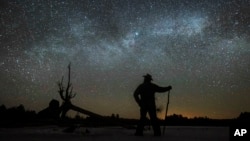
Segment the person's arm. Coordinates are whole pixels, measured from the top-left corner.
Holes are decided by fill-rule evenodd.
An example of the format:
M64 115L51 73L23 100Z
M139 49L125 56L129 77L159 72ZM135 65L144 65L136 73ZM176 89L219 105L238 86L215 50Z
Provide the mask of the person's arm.
M168 91L172 89L172 86L164 87L160 87L156 85L155 86L155 91L158 92L164 92Z
M139 96L140 95L139 88L139 87L135 90L134 94L134 98L138 105L141 106L141 100Z

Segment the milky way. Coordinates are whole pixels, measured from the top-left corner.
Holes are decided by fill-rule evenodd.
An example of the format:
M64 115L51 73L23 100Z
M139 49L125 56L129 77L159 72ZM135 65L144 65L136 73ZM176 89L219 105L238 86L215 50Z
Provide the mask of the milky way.
M0 83L0 104L4 104L8 107L22 104L29 109L38 111L46 107L52 98L60 100L56 81L67 75L67 66L71 61L72 73L72 82L77 96L71 101L76 105L103 115L109 115L116 113L123 117L135 118L139 116L138 108L133 98L133 91L143 80L143 75L149 73L153 76L154 82L161 86L173 85L171 93L170 114L175 113L190 117L197 116L207 116L213 118L230 118L238 116L240 112L249 111L250 83L250 2L246 0L169 0L155 1L151 0L143 1L107 0L97 1L91 0L87 1L62 1L38 0L34 1L26 0L8 0L0 2L0 21ZM157 107L164 108L166 102L166 94L156 94ZM164 113L159 113L160 118Z

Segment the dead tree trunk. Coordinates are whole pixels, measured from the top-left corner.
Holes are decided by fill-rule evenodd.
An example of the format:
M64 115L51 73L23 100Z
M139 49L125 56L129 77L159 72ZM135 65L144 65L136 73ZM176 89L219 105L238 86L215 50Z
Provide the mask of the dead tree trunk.
M61 81L58 82L59 91L58 89L58 91L62 100L63 100L63 103L61 107L62 115L61 113L61 118L65 118L66 117L66 113L70 110L72 105L71 103L71 99L75 97L76 95L76 93L73 94L73 87L71 82L70 81L71 68L70 65L71 65L69 62L68 69L68 80L66 88L66 90L63 84L63 79L64 79L63 75Z
M71 99L75 97L76 95L76 93L73 94L73 87L71 81L71 64L69 64L68 67L68 80L67 85L65 88L63 84L64 77L62 77L61 81L57 81L59 82L57 83L59 88L58 93L59 91L60 96L63 101L63 102L60 108L61 108L61 118L65 118L67 113L69 110L73 110L90 116L98 118L104 118L104 117L100 115L84 109L76 106L71 103Z

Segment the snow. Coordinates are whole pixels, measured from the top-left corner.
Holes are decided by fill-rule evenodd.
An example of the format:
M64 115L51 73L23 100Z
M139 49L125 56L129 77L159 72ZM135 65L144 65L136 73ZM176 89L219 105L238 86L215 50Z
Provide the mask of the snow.
M66 128L62 127L52 126L46 126L44 127L36 127L14 128L0 128L0 140L3 141L51 141L59 140L62 141L82 141L80 140L89 141L94 141L98 140L107 141L115 140L124 141L135 141L133 140L140 141L140 140L147 141L155 140L162 141L183 141L181 140L190 141L229 141L229 127L204 127L182 126L171 126L166 128L165 134L160 137L153 137L153 131L151 130L144 131L144 136L134 136L135 129L127 129L119 127L111 127L91 128L83 127L75 129L73 133L67 133L63 132ZM90 132L86 132L87 129Z

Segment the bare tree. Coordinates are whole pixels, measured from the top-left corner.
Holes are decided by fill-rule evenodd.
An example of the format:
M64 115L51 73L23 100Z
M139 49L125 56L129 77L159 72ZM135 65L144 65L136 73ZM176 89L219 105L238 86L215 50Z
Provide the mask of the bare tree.
M69 72L68 70L68 80L66 88L66 90L63 84L63 79L64 79L63 75L61 80L57 83L59 88L58 93L59 91L60 96L63 101L63 103L61 107L62 112L61 117L61 118L65 118L66 114L71 108L72 107L71 100L73 98L76 96L76 93L73 93L73 87L71 82L70 81L71 67L71 63L69 63L68 68Z

